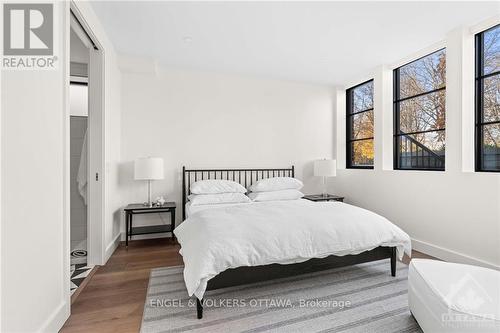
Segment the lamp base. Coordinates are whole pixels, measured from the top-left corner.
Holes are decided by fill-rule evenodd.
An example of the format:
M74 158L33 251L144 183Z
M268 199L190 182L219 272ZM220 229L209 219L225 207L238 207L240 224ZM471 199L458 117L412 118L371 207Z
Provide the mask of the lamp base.
M151 180L148 180L148 202L144 202L144 206L148 206L149 208L153 207L153 204L151 198Z
M323 186L322 197L324 198L328 197L327 189L327 185L326 178L327 177L323 176Z

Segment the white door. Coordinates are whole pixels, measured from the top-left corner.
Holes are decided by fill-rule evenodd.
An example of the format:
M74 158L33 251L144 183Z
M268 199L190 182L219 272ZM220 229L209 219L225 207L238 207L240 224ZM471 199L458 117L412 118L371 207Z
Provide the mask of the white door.
M88 218L88 265L102 265L104 262L104 182L104 100L103 92L104 82L104 56L102 52L91 47L88 70L89 113L88 120L88 189L88 204L87 208Z

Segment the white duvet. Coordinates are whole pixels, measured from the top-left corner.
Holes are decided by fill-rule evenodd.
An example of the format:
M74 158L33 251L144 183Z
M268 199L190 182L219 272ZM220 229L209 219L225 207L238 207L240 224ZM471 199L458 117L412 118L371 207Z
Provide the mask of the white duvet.
M185 265L184 278L189 295L202 299L208 282L213 277L227 269L245 266L254 266L275 263L286 264L302 262L312 258L321 258L331 255L340 255L356 254L382 246L396 246L400 259L406 253L411 256L411 241L406 233L383 217L364 209L339 202L314 202L302 199L298 200L263 202L230 206L199 211L191 215L173 231L182 247L180 251Z

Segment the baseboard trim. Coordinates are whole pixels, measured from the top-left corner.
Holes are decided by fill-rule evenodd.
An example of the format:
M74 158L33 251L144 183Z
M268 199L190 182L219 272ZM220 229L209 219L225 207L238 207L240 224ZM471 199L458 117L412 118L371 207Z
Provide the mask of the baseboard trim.
M497 270L500 270L500 266L494 264L483 260L472 257L467 255L432 244L422 241L416 239L412 239L412 248L417 251L424 253L439 259L446 261L480 266Z
M65 300L61 303L53 313L44 323L38 331L39 332L59 332L70 315L70 306L69 302Z
M103 265L107 263L107 262L114 252L118 246L119 246L121 237L121 233L118 233L108 246L106 248L105 252L105 256Z

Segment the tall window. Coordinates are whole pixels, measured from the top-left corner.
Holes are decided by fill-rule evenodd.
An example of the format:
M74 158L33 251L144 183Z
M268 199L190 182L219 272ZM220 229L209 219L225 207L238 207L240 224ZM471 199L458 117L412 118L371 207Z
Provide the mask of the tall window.
M442 49L405 65L394 70L394 169L433 170L444 170L445 164L445 96L446 74L446 50Z
M357 86L348 89L346 93L347 97L347 139L346 137L347 149L346 164L347 168L373 168L374 152L373 140L374 136L373 90L373 79Z
M500 171L500 25L497 26L476 35L476 93L475 97L476 101L476 171Z

